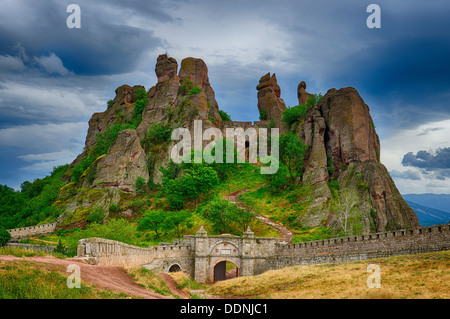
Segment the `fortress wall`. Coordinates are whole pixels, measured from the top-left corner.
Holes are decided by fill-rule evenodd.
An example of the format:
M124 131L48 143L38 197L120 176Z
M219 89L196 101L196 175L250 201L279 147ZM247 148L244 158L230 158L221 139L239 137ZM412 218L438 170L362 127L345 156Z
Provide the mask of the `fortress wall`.
M77 257L85 260L92 264L111 266L131 267L140 265L152 261L156 255L156 251L154 247L146 248L139 247L108 239L96 238L89 238L87 239L81 239L78 244Z
M135 246L112 240L100 238L88 238L79 241L77 253L77 258L81 258L86 260L92 264L111 266L130 267L139 266L163 260L179 259L182 258L190 258L190 247L186 246L172 245L168 245L164 244L157 247L152 247L144 248Z
M269 261L268 268L275 269L295 265L299 265L325 263L344 262L377 258L383 258L395 255L403 255L450 250L450 224L429 226L411 230L399 230L382 233L378 233L361 236L354 236L301 243L284 245L277 245L277 256L274 261Z
M24 239L32 236L50 233L53 233L56 229L57 223L51 223L49 224L45 224L34 226L11 229L7 230L11 235L11 242L16 242L22 239Z

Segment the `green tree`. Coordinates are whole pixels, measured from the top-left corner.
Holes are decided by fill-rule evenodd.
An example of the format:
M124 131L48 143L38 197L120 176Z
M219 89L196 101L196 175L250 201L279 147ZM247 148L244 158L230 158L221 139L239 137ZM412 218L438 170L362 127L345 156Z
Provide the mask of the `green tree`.
M162 230L162 226L164 222L166 217L166 213L162 210L161 209L157 210L150 210L145 213L144 217L139 220L139 224L138 225L137 230L144 231L150 230L155 232L157 238L160 238L160 231Z
M191 213L186 210L177 211L167 212L167 215L162 224L162 229L167 232L174 231L177 237L181 237L182 231L186 228L191 228L192 226L190 221L191 217Z
M273 174L265 174L264 177L268 183L270 187L272 193L279 193L282 188L286 186L287 182L288 171L286 167L281 163L279 163L279 167L277 172ZM276 159L271 159L274 160Z
M280 149L280 161L288 170L292 185L296 188L296 178L301 176L301 170L303 169L304 159L306 152L306 147L302 140L298 136L291 132L280 135L279 145Z
M207 206L203 208L203 216L211 222L214 232L219 233L232 233L239 234L246 230L254 218L254 213L239 208L235 205L227 200L223 199L219 197L215 197L209 202Z
M182 208L185 201L190 200L198 200L199 196L213 188L219 183L219 179L217 173L213 168L200 164L194 164L191 168L185 169L183 174L179 177L172 179L163 175L162 182L162 187L172 209L178 210Z

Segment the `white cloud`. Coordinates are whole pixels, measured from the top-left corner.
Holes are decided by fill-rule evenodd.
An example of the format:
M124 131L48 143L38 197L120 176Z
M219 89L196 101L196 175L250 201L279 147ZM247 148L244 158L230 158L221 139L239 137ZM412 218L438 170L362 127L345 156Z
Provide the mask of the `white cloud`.
M63 151L56 152L37 154L30 154L17 157L27 162L31 162L32 164L19 168L27 171L51 171L53 167L70 163L75 159L78 154L78 152L74 150L61 150Z
M10 81L2 82L0 88L0 109L5 116L11 114L18 118L29 118L38 120L57 121L70 121L74 119L88 118L97 110L106 105L104 99L100 96L98 92L87 90L86 88L77 86L77 81L69 81L63 82L57 81L53 82L50 78L40 82L38 76L35 83L27 84L24 80L22 83Z
M69 151L75 153L79 153L83 150L85 136L88 127L88 123L82 122L73 122L75 123L48 124L40 125L36 124L30 125L23 125L0 129L0 148L13 147L22 151L22 153L33 154L42 154L33 156L27 155L22 159L29 160L45 160L45 156L49 157L43 153L55 154Z
M40 57L35 57L35 61L37 62L39 66L43 68L47 73L52 74L58 74L64 76L68 76L71 72L65 68L62 61L57 55L52 52L47 56L43 55Z

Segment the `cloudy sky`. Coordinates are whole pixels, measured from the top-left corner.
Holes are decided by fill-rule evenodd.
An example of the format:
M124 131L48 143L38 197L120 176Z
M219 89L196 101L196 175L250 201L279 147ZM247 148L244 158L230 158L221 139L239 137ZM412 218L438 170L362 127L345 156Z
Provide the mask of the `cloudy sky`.
M208 64L210 81L215 91L220 108L228 112L234 120L254 120L258 119L256 89L260 77L268 72L276 73L286 105L298 105L296 90L299 82L305 80L311 93L325 93L329 88L355 87L369 106L381 141L382 162L386 165L402 193L450 193L450 36L450 1L351 0L223 1L152 1L86 0L0 0L0 183L19 189L21 182L46 176L54 166L71 162L82 150L90 116L105 109L107 100L114 98L114 89L123 84L142 84L148 89L157 82L154 71L157 55L166 52L180 63L183 58L190 56L203 59ZM381 9L381 29L369 29L366 24L367 5L377 3ZM66 7L73 2L81 7L81 29L68 29Z

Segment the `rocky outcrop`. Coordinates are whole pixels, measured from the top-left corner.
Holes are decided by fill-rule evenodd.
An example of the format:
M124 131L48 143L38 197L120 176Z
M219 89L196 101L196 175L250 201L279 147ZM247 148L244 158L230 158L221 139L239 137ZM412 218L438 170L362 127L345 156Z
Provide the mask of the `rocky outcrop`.
M338 228L336 217L339 210L346 204L353 201L354 206L353 213L359 220L364 233L402 228L419 227L418 218L414 212L403 199L386 169L380 162L380 142L371 118L369 109L355 88L348 87L339 90L333 89L329 90L319 104L311 107L300 124L296 132L310 148L302 181L304 186L310 187L311 191L305 199L311 202L309 209L298 219L301 224L308 227L318 226L322 224ZM300 102L310 94L303 90L299 96ZM330 189L338 187L340 191L334 194ZM301 85L301 89L306 88L306 84Z
M177 75L178 65L176 60L166 55L160 55L157 60L155 71L159 82L148 91L148 102L142 114L142 121L137 129L138 136L144 139L150 124L155 123L163 123L166 119L169 108L175 108L177 104L180 84L180 80Z
M137 85L132 87L127 85L122 85L115 90L116 95L112 103L104 112L94 113L89 122L89 126L85 142L85 147L86 149L94 146L98 138L97 134L101 134L105 132L107 128L116 124L124 123L131 119L134 108L134 104L136 101L135 93L137 89L145 89L145 86Z
M261 78L257 87L258 109L261 116L260 120L267 120L269 121L273 119L277 128L282 128L281 121L282 117L282 113L286 108L285 103L281 97L281 90L277 82L276 74L271 75L268 73Z
M300 104L304 104L305 106L308 100L311 95L310 93L306 92L306 83L305 81L301 81L301 82L298 86L297 92L299 103Z
M128 129L120 131L117 138L106 155L97 160L96 167L96 178L93 183L94 187L115 187L127 191L134 191L137 178L141 177L147 182L149 178L149 174L147 166L146 154L141 146L139 139L135 130Z

